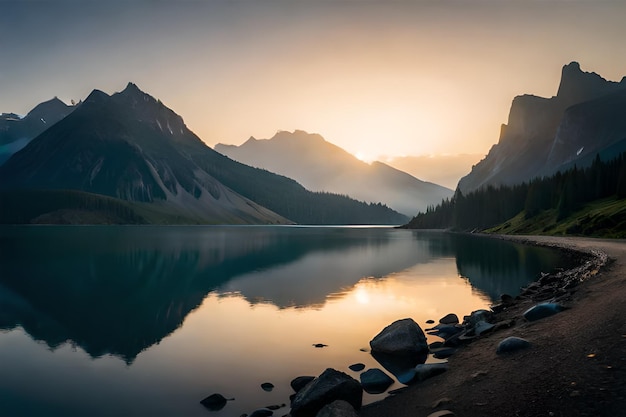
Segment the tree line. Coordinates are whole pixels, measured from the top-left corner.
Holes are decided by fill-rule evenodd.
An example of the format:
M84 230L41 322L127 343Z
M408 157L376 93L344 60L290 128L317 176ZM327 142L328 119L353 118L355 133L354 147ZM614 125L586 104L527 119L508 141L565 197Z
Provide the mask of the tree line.
M621 199L626 198L626 152L616 158L605 162L597 155L592 164L586 168L574 167L563 172L557 172L554 176L537 178L521 184L509 186L488 186L464 195L458 188L452 198L443 200L438 206L429 206L426 211L418 213L406 226L407 228L428 229L481 230L501 224L523 212L526 218L530 219L547 210L557 210L557 221L562 220L592 201L612 197Z

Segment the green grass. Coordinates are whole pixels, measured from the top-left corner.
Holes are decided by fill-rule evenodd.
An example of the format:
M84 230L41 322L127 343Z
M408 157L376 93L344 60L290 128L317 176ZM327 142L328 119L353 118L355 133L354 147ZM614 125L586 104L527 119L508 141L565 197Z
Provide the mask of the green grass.
M556 209L546 210L531 218L526 219L526 213L522 212L509 220L495 227L485 230L486 233L552 235L556 236L571 235L612 238L626 238L626 199L619 199L614 197L600 200L586 205L569 216L559 221Z

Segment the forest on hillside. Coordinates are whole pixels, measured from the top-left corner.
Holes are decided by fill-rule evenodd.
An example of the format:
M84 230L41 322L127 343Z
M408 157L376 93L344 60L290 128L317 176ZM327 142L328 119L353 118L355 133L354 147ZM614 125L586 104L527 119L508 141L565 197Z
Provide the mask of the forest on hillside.
M537 178L527 183L512 186L486 187L465 195L457 189L455 195L450 199L446 199L436 206L430 206L425 213L419 213L404 227L418 229L449 229L465 231L483 230L496 226L522 214L525 219L531 219L548 210L556 211L556 221L562 220L591 202L607 198L626 199L626 152L621 155L611 161L602 161L598 155L589 167L582 169L575 166L564 172L559 172L550 177Z

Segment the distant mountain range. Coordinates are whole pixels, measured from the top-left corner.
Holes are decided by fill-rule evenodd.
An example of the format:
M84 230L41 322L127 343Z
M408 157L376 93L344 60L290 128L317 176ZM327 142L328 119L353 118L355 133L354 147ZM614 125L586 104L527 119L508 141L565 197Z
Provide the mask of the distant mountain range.
M339 195L310 192L291 179L236 162L212 150L187 128L181 117L130 82L123 91L110 96L96 89L70 113L41 133L0 167L0 187L4 193L0 216L1 222L82 222L73 218L89 213L89 222L190 223L279 223L330 224L399 224L406 221L406 217L380 204L367 204ZM91 216L98 211L104 212L101 219Z
M252 137L240 146L217 144L215 150L245 164L269 170L294 179L310 190L338 193L369 202L381 202L406 215L410 216L440 202L444 198L452 196L452 190L435 184L423 181L381 162L364 163L343 149L327 141L318 134L310 134L304 131L297 130L293 132L280 131L270 139L256 139Z
M35 137L66 116L74 109L74 106L68 106L56 97L54 99L41 103L34 108L23 118L13 113L4 113L0 115L0 165L2 165L10 156L24 147Z
M589 166L598 153L602 160L610 160L626 150L626 77L619 82L608 81L595 73L583 72L576 61L564 66L557 95L549 98L526 95L515 97L511 106L508 123L502 126L498 143L492 147L487 156L474 167L470 173L459 181L458 189L465 194L489 185L513 185L538 177L547 176L574 166L583 167Z

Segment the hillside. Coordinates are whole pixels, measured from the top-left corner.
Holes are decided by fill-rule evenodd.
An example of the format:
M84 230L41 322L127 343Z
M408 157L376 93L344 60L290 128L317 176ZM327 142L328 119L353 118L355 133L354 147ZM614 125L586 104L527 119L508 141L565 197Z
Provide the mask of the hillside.
M0 188L11 191L70 190L105 196L128 202L152 213L160 213L164 219L176 219L180 222L207 223L279 223L348 224L354 223L397 224L404 222L405 217L381 205L368 205L341 196L309 192L293 180L235 162L212 150L185 126L182 118L158 100L140 90L136 85L129 83L123 91L110 96L96 89L69 115L43 132L0 167Z

